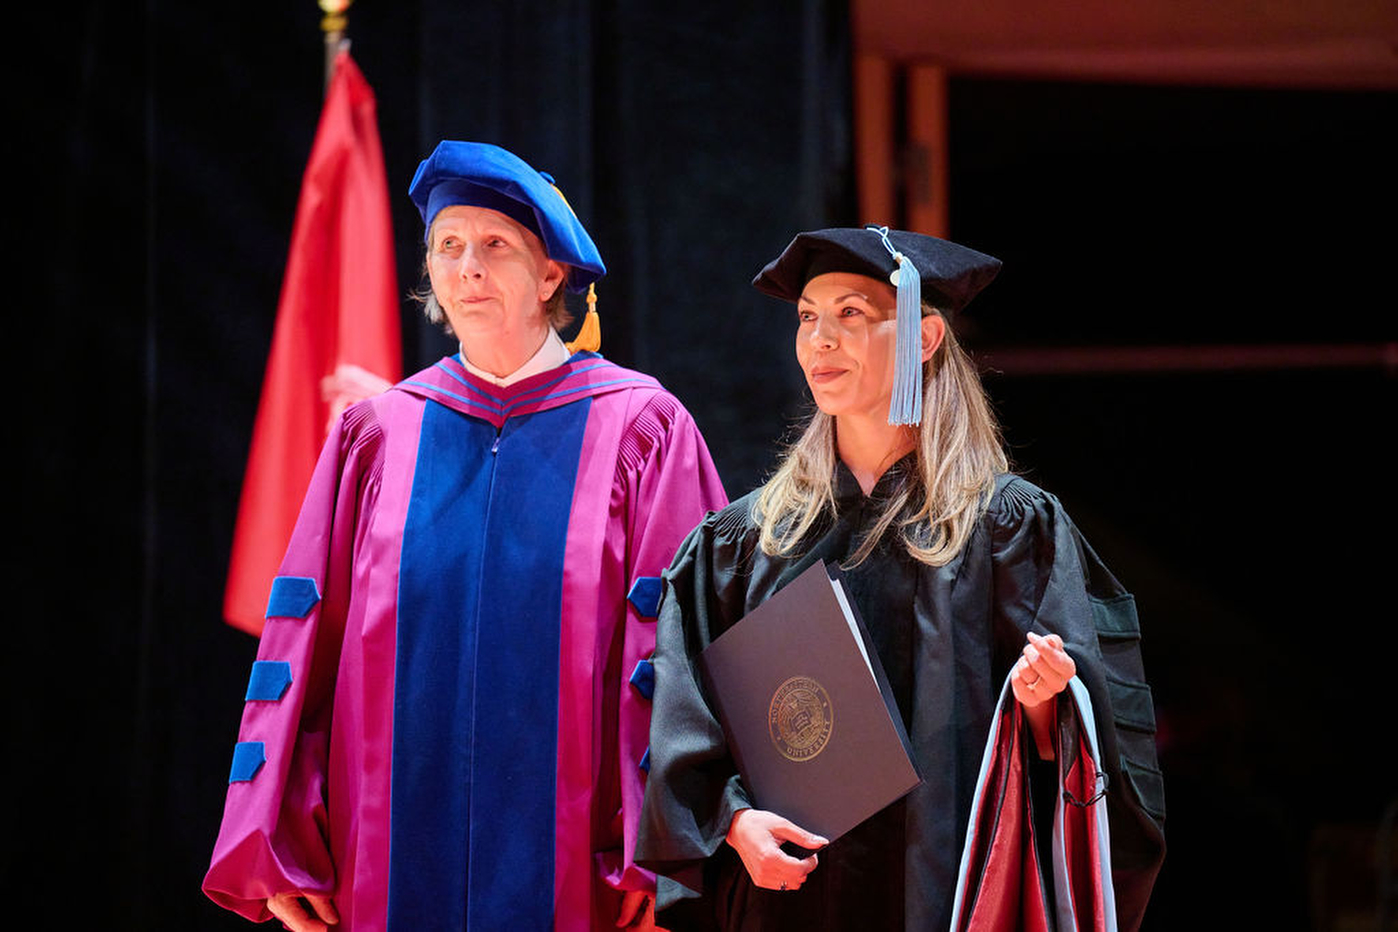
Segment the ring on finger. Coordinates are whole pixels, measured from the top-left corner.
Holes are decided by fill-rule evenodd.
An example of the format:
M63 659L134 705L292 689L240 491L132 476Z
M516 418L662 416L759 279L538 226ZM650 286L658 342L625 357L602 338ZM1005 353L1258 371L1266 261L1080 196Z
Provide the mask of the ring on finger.
M1041 682L1043 676L1037 676L1034 681L1024 683L1025 688L1029 689L1031 691L1035 689L1037 685Z

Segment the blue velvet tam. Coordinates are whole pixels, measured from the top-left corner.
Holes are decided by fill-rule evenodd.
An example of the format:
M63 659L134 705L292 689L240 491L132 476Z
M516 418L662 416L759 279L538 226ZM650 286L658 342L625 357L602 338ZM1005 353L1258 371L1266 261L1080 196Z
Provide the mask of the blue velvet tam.
M430 231L433 219L445 207L459 205L474 206L495 210L515 220L539 237L549 258L569 266L567 284L570 291L581 292L607 272L597 248L549 175L539 172L511 152L487 143L443 140L418 167L408 192L422 215L426 231Z
M996 276L1002 264L999 259L949 241L919 233L875 227L860 228L837 228L799 233L778 257L761 270L751 283L761 292L792 302L798 300L807 282L816 276L831 272L855 273L888 282L900 263L894 258L895 249L912 261L918 270L923 298L947 315L959 311Z

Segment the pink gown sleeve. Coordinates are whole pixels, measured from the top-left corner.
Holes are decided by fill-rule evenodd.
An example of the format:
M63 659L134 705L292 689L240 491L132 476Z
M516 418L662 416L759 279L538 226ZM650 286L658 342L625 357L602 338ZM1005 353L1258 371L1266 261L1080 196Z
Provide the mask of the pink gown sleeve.
M243 712L221 827L202 888L213 901L254 921L268 920L267 897L291 891L335 894L336 873L326 838L326 774L331 712L360 513L370 511L377 486L378 427L369 403L349 409L332 429L318 461L290 543L269 598L268 615Z
M629 591L618 675L608 688L615 690L618 724L615 767L620 784L621 849L602 859L608 885L624 890L654 890L654 875L633 863L646 774L644 767L649 738L651 672L649 659L655 647L655 615L660 592L660 576L689 532L702 521L706 513L726 506L727 498L703 438L690 414L669 395L657 397L623 443L622 460L637 459L640 463L629 481L625 533Z

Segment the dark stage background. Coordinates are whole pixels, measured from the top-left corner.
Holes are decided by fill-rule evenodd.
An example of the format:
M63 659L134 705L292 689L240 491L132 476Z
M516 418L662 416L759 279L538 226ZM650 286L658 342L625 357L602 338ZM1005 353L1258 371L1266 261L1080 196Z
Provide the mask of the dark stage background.
M143 5L79 2L56 16L16 13L9 67L10 279L21 288L7 354L20 374L17 558L6 561L15 593L6 766L18 789L3 851L11 901L39 927L239 929L197 891L216 830L254 640L221 624L221 593L235 509L300 181L319 113L322 72L318 12L311 3L217 6L148 1ZM1009 366L987 377L1020 470L1058 494L1141 604L1145 658L1158 703L1171 850L1147 927L1332 929L1375 904L1374 842L1382 812L1398 798L1392 769L1392 458L1394 364L1324 368L1320 348L1287 368L1027 375ZM657 375L695 413L732 496L756 485L803 400L787 309L751 291L747 280L800 229L870 220L854 215L847 11L831 0L725 7L616 0L479 4L362 1L350 11L355 58L377 93L404 292L418 282L420 223L405 193L414 166L442 136L496 141L553 173L594 235L612 272L600 289L606 355ZM1091 347L1394 344L1395 94L1028 83L959 78L951 83L952 237L1005 259L1005 272L959 324L972 349ZM406 373L450 349L404 300Z

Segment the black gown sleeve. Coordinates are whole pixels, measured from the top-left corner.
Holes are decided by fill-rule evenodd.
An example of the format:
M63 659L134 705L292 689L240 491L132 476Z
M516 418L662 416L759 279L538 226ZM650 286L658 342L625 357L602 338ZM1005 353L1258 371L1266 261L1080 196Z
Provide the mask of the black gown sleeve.
M709 518L689 535L664 577L664 589L657 622L649 772L634 861L658 875L657 907L667 927L704 927L710 923L683 919L688 911L698 911L710 858L723 843L734 814L752 805L743 787L716 714L704 696L697 659L699 652L744 614L742 573L740 521L742 501Z
M1107 794L1114 882L1119 928L1132 931L1139 926L1165 851L1163 828L1165 813L1163 785L1156 755L1154 711L1140 656L1140 632L1134 600L1095 554L1055 497L1018 477L1004 485L990 508L996 668L1007 672L1022 648L1027 631L1061 636L1093 701L1108 784Z

